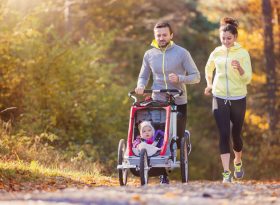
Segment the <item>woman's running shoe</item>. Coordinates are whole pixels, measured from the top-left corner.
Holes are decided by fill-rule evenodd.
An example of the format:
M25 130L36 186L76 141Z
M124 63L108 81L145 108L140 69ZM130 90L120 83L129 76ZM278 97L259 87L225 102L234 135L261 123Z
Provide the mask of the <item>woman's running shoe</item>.
M234 164L234 177L237 179L242 179L244 175L244 170L242 164L242 162L241 162L237 164Z
M222 173L223 179L223 183L231 183L232 181L232 176L230 171L225 171Z

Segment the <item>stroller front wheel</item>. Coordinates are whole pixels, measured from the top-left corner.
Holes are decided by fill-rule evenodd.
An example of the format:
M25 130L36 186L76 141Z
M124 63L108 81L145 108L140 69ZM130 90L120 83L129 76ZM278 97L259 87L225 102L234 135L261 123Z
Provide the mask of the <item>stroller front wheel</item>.
M124 157L124 155L126 148L125 141L126 140L122 139L119 141L118 152L118 165L122 165ZM121 186L125 186L127 183L128 169L124 168L118 170L119 182Z
M141 149L140 156L140 164L139 169L140 167L139 173L140 177L141 185L145 185L148 184L148 176L149 168L148 159L147 150L145 149Z

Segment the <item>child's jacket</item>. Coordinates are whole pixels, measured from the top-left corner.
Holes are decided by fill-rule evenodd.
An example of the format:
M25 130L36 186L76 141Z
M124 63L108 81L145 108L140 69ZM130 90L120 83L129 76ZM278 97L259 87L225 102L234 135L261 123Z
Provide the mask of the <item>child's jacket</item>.
M138 144L139 145L142 142L146 142L148 144L153 144L156 140L157 142L156 147L161 148L163 144L164 132L161 130L157 130L154 135L150 138L145 140L145 139L140 138L140 136L137 136L136 140L133 143L133 148L136 148Z

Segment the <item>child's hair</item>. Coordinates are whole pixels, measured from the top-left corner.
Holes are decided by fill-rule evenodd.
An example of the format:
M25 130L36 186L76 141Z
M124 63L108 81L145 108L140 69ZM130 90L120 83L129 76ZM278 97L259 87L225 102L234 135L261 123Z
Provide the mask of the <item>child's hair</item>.
M152 130L152 137L155 133L155 132L154 128L151 123L150 121L144 121L139 124L139 128L140 136L142 135L142 131L145 126L149 126Z
M237 20L230 17L225 17L220 20L220 31L224 31L224 32L228 31L234 35L236 35L237 37L238 33L237 29L238 27L238 22Z

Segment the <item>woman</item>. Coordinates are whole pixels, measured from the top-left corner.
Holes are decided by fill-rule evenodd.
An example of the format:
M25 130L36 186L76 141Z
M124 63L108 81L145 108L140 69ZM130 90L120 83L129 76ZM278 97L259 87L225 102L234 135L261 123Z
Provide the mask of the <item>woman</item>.
M241 137L241 132L244 120L246 108L246 104L247 84L251 83L252 71L250 57L247 51L236 42L238 34L238 23L234 18L226 17L220 21L220 39L222 45L214 49L209 58L206 65L205 70L207 85L205 89L205 95L210 95L211 89L213 96L213 112L219 132L220 137L219 142L220 154L224 172L222 173L223 177L223 182L232 182L232 175L229 167L230 161L230 135L232 136L234 156L234 175L236 179L242 179L244 174L243 164L241 158L243 145ZM215 75L213 81L213 72L215 69Z

